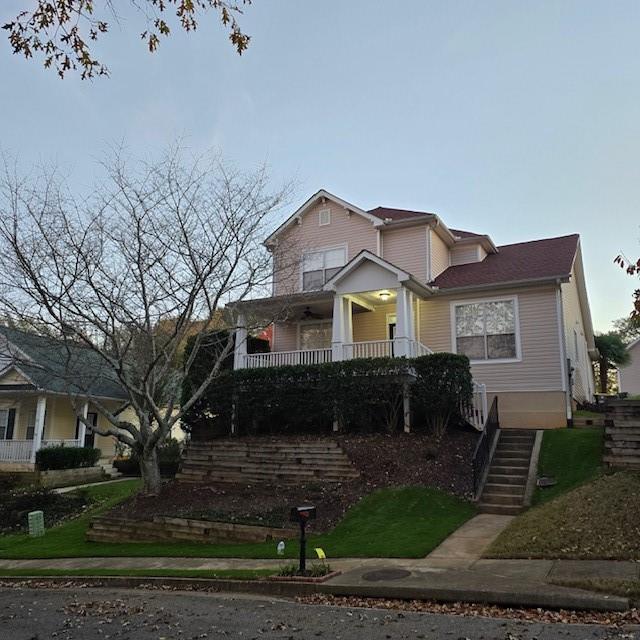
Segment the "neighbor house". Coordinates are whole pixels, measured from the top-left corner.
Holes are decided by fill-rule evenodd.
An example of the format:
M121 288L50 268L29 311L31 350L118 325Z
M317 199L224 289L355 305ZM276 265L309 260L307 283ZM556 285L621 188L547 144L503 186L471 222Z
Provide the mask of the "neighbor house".
M101 451L103 461L112 459L115 452L115 438L98 435L77 418L76 409L87 417L90 424L107 428L108 422L96 409L93 403L100 403L110 411L126 410L126 396L119 384L109 375L93 350L68 342L7 327L0 325L0 470L28 470L32 468L39 448L60 445L73 447L84 446L98 447Z
M366 211L323 190L312 196L265 240L273 255L274 279L272 297L236 304L240 317L234 362L236 368L277 366L383 356L410 357L441 351L465 354L470 358L474 381L485 387L490 397L497 396L502 427L550 428L566 426L577 403L592 399L594 388L591 361L596 355L579 238L578 234L496 246L489 235L451 228L434 213L379 207ZM243 317L258 313L278 315L272 330L272 352L265 354L247 354Z
M627 350L630 356L630 360L627 365L619 367L618 371L619 383L619 392L626 393L631 396L640 396L640 337L628 345Z

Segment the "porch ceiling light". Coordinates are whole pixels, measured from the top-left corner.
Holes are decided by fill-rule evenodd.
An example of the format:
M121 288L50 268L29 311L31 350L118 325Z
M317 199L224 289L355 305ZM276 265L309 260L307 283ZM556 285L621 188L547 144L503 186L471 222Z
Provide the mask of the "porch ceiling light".
M380 298L383 302L387 302L391 296L391 293L387 291L383 291L378 294Z

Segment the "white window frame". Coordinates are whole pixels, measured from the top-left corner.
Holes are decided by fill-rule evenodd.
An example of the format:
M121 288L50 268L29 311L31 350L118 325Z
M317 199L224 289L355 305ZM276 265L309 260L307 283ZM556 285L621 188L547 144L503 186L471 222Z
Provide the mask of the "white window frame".
M297 348L301 352L303 349L301 343L301 326L312 324L332 324L333 322L332 318L321 319L317 319L301 320L297 322L296 332L297 332L296 340ZM331 348L331 341L330 339L329 346L324 348Z
M522 357L518 295L508 296L457 300L450 302L450 326L451 332L452 352L457 354L456 307L472 304L499 302L504 302L509 301L513 302L514 310L515 334L516 357L512 358L484 359L470 359L470 363L474 365L486 365L512 363L522 362Z
M299 291L303 292L306 291L317 291L317 289L304 290L304 269L305 257L310 254L327 252L333 250L341 249L344 250L344 267L349 261L348 244L346 243L336 245L320 247L309 248L303 252L302 258L300 262Z
M319 226L329 226L331 223L331 208L326 208L318 210L318 222ZM323 215L326 215L326 221L323 222Z

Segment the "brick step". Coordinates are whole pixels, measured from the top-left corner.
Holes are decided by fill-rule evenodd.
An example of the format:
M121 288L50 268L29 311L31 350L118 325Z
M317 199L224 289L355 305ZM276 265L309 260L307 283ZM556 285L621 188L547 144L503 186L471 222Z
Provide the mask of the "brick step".
M483 499L485 495L493 494L514 495L520 497L522 500L526 486L525 484L520 484L496 483L487 481L484 488Z
M519 477L524 476L525 478L528 474L528 466L521 466L503 465L495 464L495 461L491 466L489 472L490 474L494 474L507 475L514 477Z
M516 515L522 512L523 508L522 506L512 505L495 504L485 503L478 503L478 511L481 513L487 513L499 515Z
M527 475L516 475L495 473L491 469L487 478L487 483L517 486L526 487Z
M483 492L481 499L482 504L494 504L507 505L522 506L523 499L523 495L512 495L499 493Z

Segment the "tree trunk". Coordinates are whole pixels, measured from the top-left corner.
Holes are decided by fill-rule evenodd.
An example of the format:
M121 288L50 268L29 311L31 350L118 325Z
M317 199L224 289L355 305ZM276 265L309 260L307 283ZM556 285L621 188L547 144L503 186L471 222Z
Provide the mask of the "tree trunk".
M604 359L600 359L599 363L599 367L600 389L601 393L607 393L608 381L608 368L609 370L608 362Z
M155 448L151 451L144 451L140 457L140 469L143 482L143 493L151 495L156 495L160 492L161 480L159 465L157 453L157 449Z

